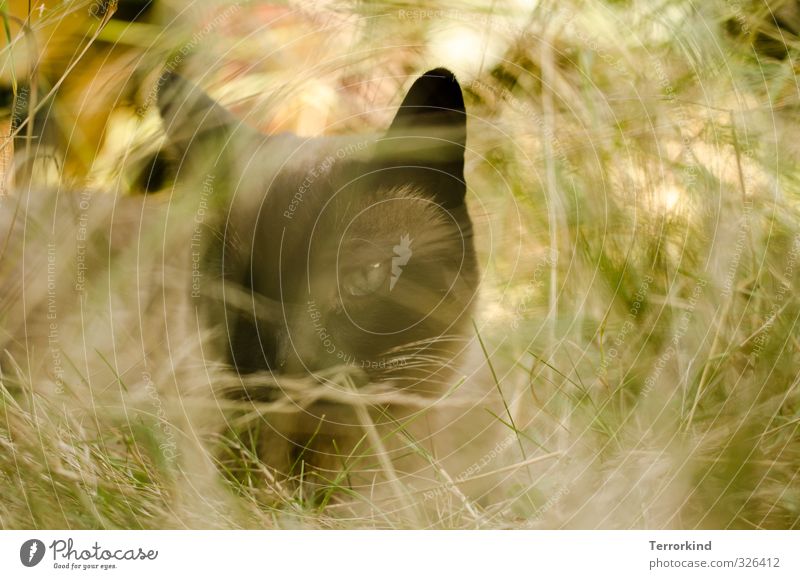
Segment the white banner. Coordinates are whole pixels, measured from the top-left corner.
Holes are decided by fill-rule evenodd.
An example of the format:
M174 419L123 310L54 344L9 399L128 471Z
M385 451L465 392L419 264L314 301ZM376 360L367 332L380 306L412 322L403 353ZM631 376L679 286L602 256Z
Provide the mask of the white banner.
M65 577L106 577L115 579L171 576L238 577L245 573L259 577L323 577L327 579L393 578L408 579L419 577L491 579L533 577L660 577L800 577L800 532L780 531L323 531L8 531L0 533L0 576L18 578Z

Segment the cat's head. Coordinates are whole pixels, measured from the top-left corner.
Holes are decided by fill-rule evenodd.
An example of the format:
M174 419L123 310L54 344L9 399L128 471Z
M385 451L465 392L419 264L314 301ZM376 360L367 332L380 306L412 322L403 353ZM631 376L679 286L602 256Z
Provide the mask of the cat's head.
M241 371L268 370L288 374L317 374L333 367L352 367L372 379L392 380L409 385L443 380L470 333L470 313L478 282L471 221L467 212L464 167L466 116L461 88L451 72L436 68L412 83L389 128L379 137L305 139L294 135L256 136L205 97L197 97L187 109L196 121L178 123L174 99L162 98L165 122L190 129L189 143L203 143L204 162L223 166L225 184L216 185L226 198L215 236L226 240L207 263L209 279L223 279L222 290L214 294L227 303L224 317L232 361ZM251 296L232 308L232 296ZM175 129L173 141L188 140ZM191 165L191 153L182 153ZM196 165L187 171L196 176Z

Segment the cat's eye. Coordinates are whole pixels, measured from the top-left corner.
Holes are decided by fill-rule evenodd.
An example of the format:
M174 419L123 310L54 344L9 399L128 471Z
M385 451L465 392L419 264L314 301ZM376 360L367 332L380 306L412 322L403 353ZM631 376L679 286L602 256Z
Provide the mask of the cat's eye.
M386 264L382 262L374 262L364 267L353 270L345 274L342 280L342 288L349 295L358 297L369 295L377 291L386 280L388 272L388 268Z

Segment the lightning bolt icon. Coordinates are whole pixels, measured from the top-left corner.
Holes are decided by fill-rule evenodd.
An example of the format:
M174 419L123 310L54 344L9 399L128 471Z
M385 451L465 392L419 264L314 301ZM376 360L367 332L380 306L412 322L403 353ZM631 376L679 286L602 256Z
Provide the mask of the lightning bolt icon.
M407 265L413 253L411 249L411 240L409 234L406 234L401 237L399 244L393 247L394 253L395 254L392 258L390 285L389 289L392 291L401 274L402 274L403 266Z

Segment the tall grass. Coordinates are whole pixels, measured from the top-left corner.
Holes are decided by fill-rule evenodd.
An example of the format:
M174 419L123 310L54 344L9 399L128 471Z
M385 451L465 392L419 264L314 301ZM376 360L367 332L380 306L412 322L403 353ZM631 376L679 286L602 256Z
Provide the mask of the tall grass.
M229 6L165 3L154 22L83 30L85 43L97 36L85 62L70 70L47 118L53 133L18 163L32 168L13 194L2 199L3 238L10 238L0 264L0 526L86 528L224 527L797 528L800 524L800 301L796 294L800 266L795 34L774 24L780 2L542 2L425 2L322 3L312 9L249 4L215 20ZM412 75L434 66L452 67L465 89L469 118L468 180L483 273L482 302L475 323L488 390L500 391L505 410L494 418L509 435L486 455L465 445L466 471L439 473L441 488L425 493L412 488L397 491L422 506L415 518L353 490L348 477L367 460L349 456L336 476L287 486L257 460L255 433L238 436L224 425L241 418L214 394L218 386L237 381L203 351L198 326L171 251L196 212L196 201L171 199L171 190L147 197L143 213L111 221L117 203L139 193L137 176L158 144L159 120L146 104L153 71L169 59L242 116L267 131L294 130L308 135L373 130L387 124ZM63 199L91 191L90 287L82 295L72 291L81 207ZM57 342L48 341L48 296L57 295ZM471 496L465 483L483 477L497 483L485 496ZM392 434L415 453L425 454L400 423ZM780 39L785 54L765 54L764 38ZM57 264L48 270L48 241L59 247ZM64 59L41 39L41 54ZM60 201L45 192L61 184ZM9 63L17 43L3 52Z

